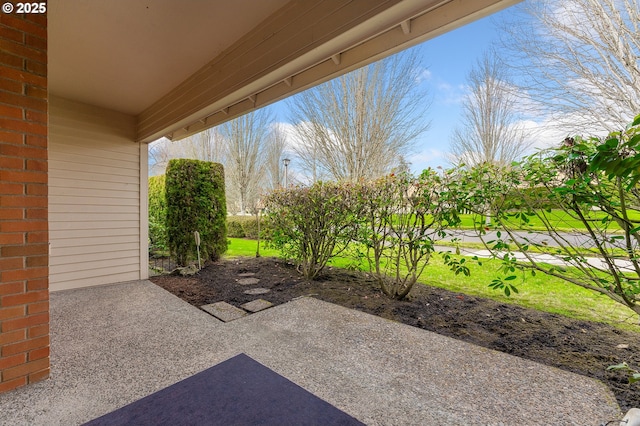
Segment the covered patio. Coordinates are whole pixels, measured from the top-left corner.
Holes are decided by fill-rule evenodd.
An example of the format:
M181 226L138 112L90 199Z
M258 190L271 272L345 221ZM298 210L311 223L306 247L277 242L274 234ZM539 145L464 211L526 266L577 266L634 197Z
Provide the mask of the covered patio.
M192 1L156 0L78 2L73 0L58 0L30 13L0 13L0 278L0 392L5 392L49 377L50 340L56 352L55 334L49 336L49 318L60 305L49 305L49 292L143 279L148 277L147 144L163 136L175 141L216 125L512 5L519 0L353 0L291 1L286 0Z
M367 425L597 425L617 417L618 409L614 397L602 383L588 378L314 299L302 298L225 324L145 280L54 292L51 298L52 373L50 379L6 394L0 400L0 423L15 425L72 425L81 424L134 401L241 353L245 354Z

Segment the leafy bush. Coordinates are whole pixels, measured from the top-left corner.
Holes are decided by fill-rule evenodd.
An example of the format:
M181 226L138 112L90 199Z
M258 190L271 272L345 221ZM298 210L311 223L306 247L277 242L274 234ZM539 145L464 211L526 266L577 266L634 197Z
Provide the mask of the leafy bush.
M461 202L460 207L469 209L479 214L491 214L497 233L487 240L484 226L477 229L487 249L503 261L503 270L508 276L494 280L491 286L508 292L516 290L513 284L515 268L543 272L604 295L640 314L640 184L640 115L625 131L611 133L605 139L576 137L566 139L560 147L532 156L513 168L503 168L486 164L461 172L451 191L456 193ZM563 213L582 226L567 234L551 209L539 208L540 202L548 202L561 209ZM545 241L540 239L540 233L520 231L533 217L543 224ZM541 262L539 257L530 255L531 247L564 262L561 266ZM503 194L522 194L519 198L520 208L514 211L512 203L505 203ZM583 254L585 247L593 249L598 254L599 260L586 258ZM569 234L579 235L583 240L574 240ZM515 251L522 253L524 259L516 257ZM614 222L620 231L612 232ZM538 199L531 199L531 194L538 194Z
M194 236L194 231L198 231L201 239L201 252L204 258L215 260L227 250L226 227L226 208L224 178L224 172L222 164L186 159L175 159L170 161L167 167L166 178L167 224L169 249L179 265L185 266L190 257L196 257L196 246Z
M357 187L355 192L358 198L357 209L361 224L360 242L366 246L370 269L386 296L401 300L406 297L426 267L435 249L434 241L435 237L443 237L445 228L458 220L457 210L440 199L445 195L443 179L447 177L428 169L417 179L408 174L386 176L375 181L361 182Z
M328 260L340 253L356 235L357 227L354 211L354 192L348 184L325 183L319 182L310 187L279 189L268 195L265 201L270 229L269 244L280 251L286 258L293 259L304 276L309 279L315 278L326 265Z
M229 237L240 238L258 239L258 223L257 218L254 214L253 216L230 216L227 220L227 233ZM260 237L263 238L269 233L269 222L268 217L261 215L260 220Z
M149 230L150 250L154 250L164 251L168 249L168 240L166 226L167 205L165 195L165 175L150 177L148 182L148 204Z
M245 238L245 233L242 224L238 217L229 217L227 220L227 236L233 238Z

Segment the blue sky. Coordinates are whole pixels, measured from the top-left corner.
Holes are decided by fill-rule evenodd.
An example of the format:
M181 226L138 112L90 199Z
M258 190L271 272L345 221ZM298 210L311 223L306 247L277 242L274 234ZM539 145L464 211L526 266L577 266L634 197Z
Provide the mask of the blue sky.
M417 173L427 167L449 166L446 155L452 130L461 117L461 99L463 95L466 76L479 58L491 47L492 43L498 41L499 33L497 22L501 14L508 13L508 9L474 22L423 43L413 49L418 50L423 58L423 64L428 70L428 77L422 82L433 100L425 119L431 122L431 128L417 140L414 152L409 158L412 170ZM287 121L288 111L285 100L275 104L271 107L278 121Z

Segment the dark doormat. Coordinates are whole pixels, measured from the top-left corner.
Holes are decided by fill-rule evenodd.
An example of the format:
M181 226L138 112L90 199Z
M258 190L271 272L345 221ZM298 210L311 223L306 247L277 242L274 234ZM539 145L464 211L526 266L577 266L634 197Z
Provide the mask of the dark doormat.
M166 388L110 413L86 423L91 426L106 425L137 425L226 425L362 425L364 424L252 359L245 354L241 354Z

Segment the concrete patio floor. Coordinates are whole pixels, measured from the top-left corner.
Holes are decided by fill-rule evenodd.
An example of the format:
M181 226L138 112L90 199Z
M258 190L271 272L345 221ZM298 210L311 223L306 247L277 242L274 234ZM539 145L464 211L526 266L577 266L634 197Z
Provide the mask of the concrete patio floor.
M577 375L310 298L299 299L225 324L147 281L111 285L51 293L51 379L0 396L0 424L5 425L74 425L83 423L163 388L240 353L244 353L366 424L374 425L597 425L620 416L614 397L602 383Z

